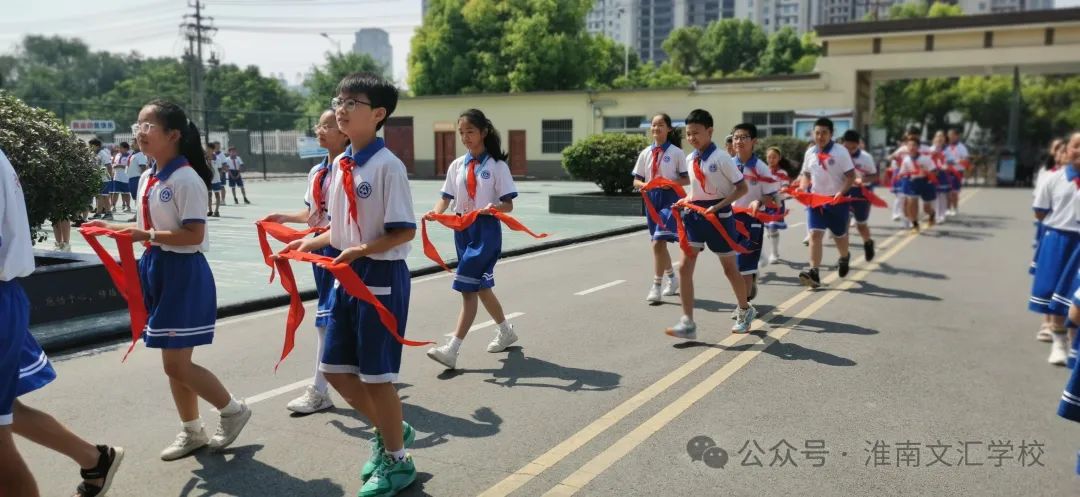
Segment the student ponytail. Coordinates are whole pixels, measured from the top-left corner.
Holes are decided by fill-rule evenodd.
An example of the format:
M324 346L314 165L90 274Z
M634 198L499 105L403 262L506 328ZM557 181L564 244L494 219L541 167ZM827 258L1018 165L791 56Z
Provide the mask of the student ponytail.
M665 113L660 113L655 115L662 117L669 130L667 141L678 148L682 148L681 140L681 136L677 129L672 125L672 121L669 115Z
M485 150L489 156L498 161L505 161L508 155L501 149L501 139L499 133L494 127L491 121L478 109L468 109L459 116L459 119L464 119L469 123L483 132L486 132L484 140L484 144Z
M157 99L150 102L146 106L154 107L157 116L164 126L165 130L177 130L181 133L178 148L178 153L183 156L204 182L208 190L214 177L214 173L208 164L201 141L200 133L194 122L188 120L185 112L177 104L164 100Z

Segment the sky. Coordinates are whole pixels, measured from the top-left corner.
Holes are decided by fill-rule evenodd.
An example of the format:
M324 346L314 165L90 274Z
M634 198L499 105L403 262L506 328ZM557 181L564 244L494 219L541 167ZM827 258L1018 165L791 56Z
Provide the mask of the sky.
M366 27L381 27L389 33L393 52L393 76L400 84L405 82L407 54L413 31L421 24L421 0L203 0L203 14L212 18L219 31L213 35L213 48L223 63L233 63L240 66L257 65L264 74L283 74L288 83L298 84L306 71L324 61L326 52L338 50L337 45L319 34L325 32L346 52L352 49L355 30ZM52 34L82 38L92 49L123 53L135 51L148 56L181 56L187 47L179 28L185 14L194 12L187 0L11 0L19 5L13 10L6 6L0 20L0 53L11 53L25 34Z
M393 76L401 86L405 84L407 70L406 62L411 36L421 22L421 0L203 0L204 14L213 18L213 24L220 29L213 37L213 49L224 63L259 66L264 74L282 75L291 84L299 84L310 67L323 63L327 51L343 50L351 51L355 30L365 27L381 27L389 32L393 53ZM186 0L11 0L19 5L14 10L6 8L0 22L0 53L11 53L25 34L52 34L80 37L94 49L125 53L135 51L148 56L181 56L186 46L179 28L185 14L193 12ZM1057 8L1080 7L1080 0L1056 0ZM325 32L333 41L320 36Z

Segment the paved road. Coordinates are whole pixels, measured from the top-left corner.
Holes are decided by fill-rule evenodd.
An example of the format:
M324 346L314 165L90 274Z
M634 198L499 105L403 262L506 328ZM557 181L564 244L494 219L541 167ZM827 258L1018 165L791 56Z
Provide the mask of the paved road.
M699 343L680 343L660 333L680 314L674 303L649 308L642 300L648 285L649 247L640 233L502 261L497 272L498 292L524 340L505 354L488 354L482 349L492 332L490 323L464 344L458 372L448 374L416 349L406 351L401 389L406 417L420 433L413 451L421 476L405 495L515 495L954 496L1078 495L1075 469L1080 427L1057 418L1054 411L1068 372L1045 364L1047 347L1033 339L1037 319L1025 310L1031 230L1027 190L981 190L966 199L961 217L922 236L899 235L882 210L875 211L879 258L870 265L859 259L850 276L813 293L797 286L798 261L769 267L756 303L768 312L749 337L729 334L731 299L717 262L703 261L698 270ZM231 389L254 402L255 417L236 445L224 454L203 453L171 464L156 459L178 428L158 356L142 347L123 365L118 345L54 359L60 379L25 400L58 414L79 432L126 446L130 451L113 496L342 496L356 493L359 461L367 454L370 426L345 409L292 418L283 406L299 392L312 367L310 333L276 374L271 370L280 350L284 311L279 309L220 321L216 344L199 350L196 358L220 375ZM408 334L414 338L439 338L450 331L459 304L444 275L416 279ZM26 443L20 443L46 495L64 495L76 481L76 468L62 457ZM805 261L801 226L784 233L784 259ZM706 452L704 461L691 461L687 444L702 435L720 447Z

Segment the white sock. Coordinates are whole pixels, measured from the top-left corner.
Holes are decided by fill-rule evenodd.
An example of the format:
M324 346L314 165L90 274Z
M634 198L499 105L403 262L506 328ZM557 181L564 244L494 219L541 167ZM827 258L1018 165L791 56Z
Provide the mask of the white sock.
M664 275L668 278L674 278L675 276L673 268L667 268L669 269L665 270Z
M496 325L499 330L503 332L507 332L511 331L510 324L508 320L504 320L503 322L499 323Z
M220 415L225 416L231 416L236 414L241 411L241 405L234 397L230 396L230 400L228 405L219 410Z
M894 200L893 207L893 213L894 217L902 216L903 203L903 199L898 196L898 198Z
M316 359L315 364L314 387L319 393L326 394L328 391L328 383L323 372L319 371L319 366L324 349L326 329L325 327L317 327L318 337L318 342Z
M779 232L775 231L771 231L768 236L771 246L772 254L779 257Z
M451 351L457 353L462 342L460 338L453 336L450 340L448 344Z
M662 278L663 277L658 276L654 276L653 280L653 284L654 286L658 286L661 284Z
M202 430L204 426L201 418L195 418L194 420L182 422L182 428L186 431L194 433Z
M386 455L387 454L394 458L395 461L399 461L405 459L406 453L404 448L397 451L392 452L390 451L386 451Z

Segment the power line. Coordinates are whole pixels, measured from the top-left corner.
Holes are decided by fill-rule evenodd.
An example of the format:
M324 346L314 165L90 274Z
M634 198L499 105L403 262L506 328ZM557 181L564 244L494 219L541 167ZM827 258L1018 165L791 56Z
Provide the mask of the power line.
M60 24L74 22L86 23L89 15L100 17L108 17L116 15L128 14L131 15L134 11L139 10L159 9L160 7L173 6L174 9L181 10L175 6L175 2L171 0L160 0L160 1L142 4L137 4L124 8L107 11L93 11L74 16L60 18L42 19L28 19L12 21L4 21L0 22L0 26L23 26L37 24Z
M308 35L312 34L317 35L321 33L336 34L353 34L364 26L336 27L314 26L310 27L268 26L220 25L218 29L222 31L279 34L299 34ZM369 27L376 27L389 31L403 31L418 28L420 24L401 24L399 25L388 25L366 26Z

